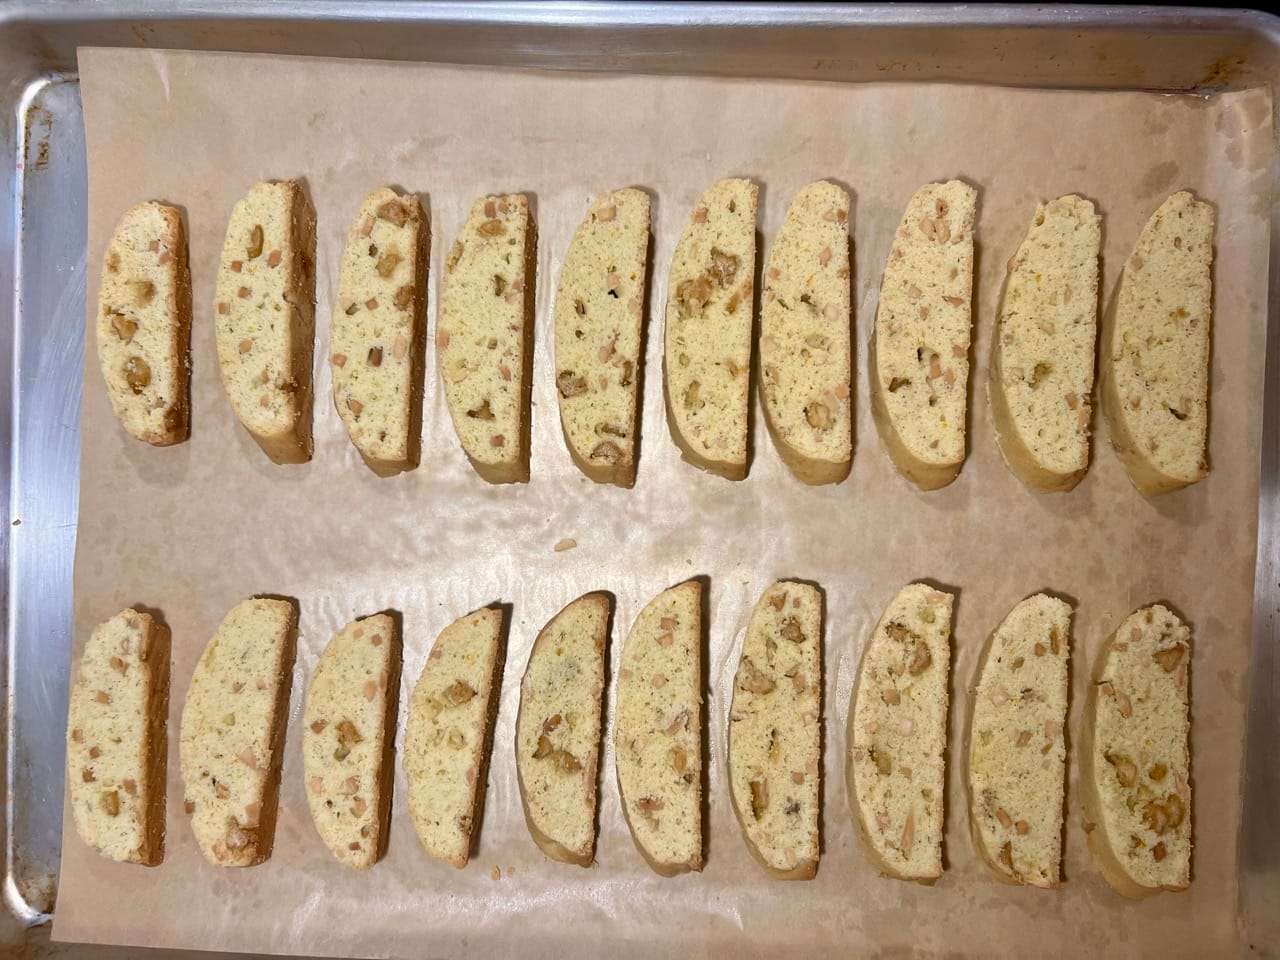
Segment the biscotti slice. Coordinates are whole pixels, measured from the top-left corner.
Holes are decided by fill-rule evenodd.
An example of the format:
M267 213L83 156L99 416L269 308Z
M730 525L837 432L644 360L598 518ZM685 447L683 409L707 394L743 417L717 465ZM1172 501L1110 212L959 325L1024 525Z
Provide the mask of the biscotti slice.
M1212 205L1197 200L1188 192L1178 192L1165 201L1145 226L1119 280L1101 376L1103 409L1108 419L1112 444L1135 486L1146 495L1162 494L1197 482L1208 473L1207 445L1214 225Z
M1068 671L1071 607L1057 598L1038 593L1015 606L986 643L973 696L968 752L969 821L975 846L999 879L1044 888L1056 888L1060 881L1066 752L1064 736L1068 698Z
M114 413L129 434L158 447L181 442L189 436L190 333L192 310L187 241L180 213L176 208L148 201L128 209L119 220L104 255L96 324L98 357Z
M531 337L535 248L534 229L525 195L483 197L474 203L467 221L448 254L436 339L447 407L462 446L476 471L490 483L524 482L528 480Z
M225 616L194 670L183 709L180 744L180 765L185 788L185 808L202 854L215 866L251 866L269 858L275 829L281 756L287 717L292 665L296 640L297 614L292 602L255 597L238 604Z
M961 181L926 184L912 197L894 239L883 276L871 352L871 392L873 419L894 465L907 479L925 491L945 486L957 477L966 455L966 419L969 360L976 190Z
M503 659L503 614L500 608L485 608L459 619L441 631L432 648L412 695L404 748L404 765L409 787L409 810L417 834L429 854L458 868L465 866L470 855L473 833L482 816Z
M637 429L637 394L641 362L641 333L650 222L650 197L641 190L622 189L595 199L570 244L559 280L555 309L555 360L561 424L573 460L593 480L628 487L634 485Z
M858 833L873 864L887 876L930 883L941 875L950 646L953 595L920 582L906 586L890 604L875 628L862 657L848 720L847 786Z
M732 480L745 478L747 468L749 391L758 186L745 179L724 179L703 193L685 226L675 250L668 279L664 363L667 412L672 435L686 461Z
M358 870L368 869L379 859L388 829L391 793L390 753L386 749L397 706L400 641L396 621L388 614L379 614L350 622L329 642L316 664L306 698L302 749L307 796L313 820L322 839L339 862Z
M1070 194L1039 206L1026 238L1011 260L991 355L989 398L1001 452L1010 469L1028 486L1045 492L1071 490L1088 469L1097 319L1098 263L1101 239L1101 219L1091 202Z
M1123 621L1102 652L1095 674L1086 711L1082 774L1089 845L1106 881L1122 895L1138 898L1160 892L1184 890L1189 884L1192 847L1189 737L1190 729L1188 677L1191 631L1173 612L1158 604L1137 610Z
M127 609L96 627L86 644L70 691L66 759L66 773L75 827L83 840L106 858L116 861L155 865L163 861L165 829L165 786L170 637L168 629L145 613Z
M757 603L748 626L735 679L728 734L728 765L733 805L751 853L769 873L783 879L809 879L816 874L819 856L823 596L815 586L793 581L778 581L768 588Z
M516 734L516 763L522 803L528 828L538 846L552 859L587 866L593 862L597 797L597 769L600 750L606 643L610 606L608 595L592 592L570 603L547 624L535 641L522 682Z
M312 370L315 292L315 213L299 185L293 181L258 183L235 205L227 229L216 282L215 315L216 339L222 380L236 416L269 457L277 463L301 463L311 459Z
M366 196L351 227L342 256L337 301L331 325L330 358L335 405L354 445L370 468L383 476L417 466L420 450L423 361L422 324L429 232L418 197L383 187Z
M694 579L667 589L647 604L636 619L624 647L618 673L614 740L617 778L623 811L637 849L653 869L665 877L703 868L702 796L703 765L702 744L703 716L701 687L702 645L702 586Z
M812 484L837 483L849 475L852 453L851 344L848 216L850 201L845 190L825 180L805 186L793 199L771 249L763 283L760 335L760 389L766 421L783 461L800 480Z

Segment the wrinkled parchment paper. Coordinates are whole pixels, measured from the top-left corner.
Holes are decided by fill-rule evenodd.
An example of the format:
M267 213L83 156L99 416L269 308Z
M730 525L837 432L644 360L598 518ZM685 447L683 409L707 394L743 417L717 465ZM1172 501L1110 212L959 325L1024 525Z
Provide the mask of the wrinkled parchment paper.
M1072 93L908 84L879 86L523 73L430 66L133 50L82 50L80 62L89 155L89 311L104 246L121 210L150 197L185 207L195 291L193 438L177 448L154 449L128 438L113 420L90 347L85 373L81 507L75 594L75 651L97 622L129 603L158 608L174 630L167 858L154 870L108 863L87 850L67 818L55 934L59 939L320 955L483 956L510 947L527 956L773 954L785 948L847 956L1081 954L1220 955L1235 943L1236 853L1254 558L1271 139L1269 95L1262 90L1203 99L1130 93ZM571 463L560 434L553 383L551 303L564 249L592 194L635 183L655 195L653 304L664 303L668 261L683 221L703 188L727 174L755 177L762 186L761 231L767 248L794 190L819 176L839 179L856 194L856 450L852 476L838 487L804 488L784 470L757 413L750 478L733 484L682 464L664 423L660 374L661 310L649 325L639 479L631 492L588 483ZM1077 745L1088 673L1105 636L1132 607L1164 598L1193 623L1194 883L1187 893L1127 903L1103 884L1085 847L1072 749L1064 886L1058 893L1002 886L978 862L965 823L960 738L981 643L1018 599L1045 587L1076 599L1070 738ZM1080 191L1105 213L1105 297L1143 222L1169 192L1187 186L1218 205L1210 476L1196 487L1150 502L1131 489L1100 428L1091 473L1070 495L1030 494L1001 463L986 405L986 360L1002 278L1039 200ZM433 331L443 255L478 194L528 191L540 226L531 483L489 487L469 467L451 430L429 347L422 467L392 480L375 477L360 461L332 407L325 345L342 239L363 195L385 182L422 193L433 227L428 326ZM639 608L660 589L694 575L709 575L710 854L704 873L663 880L642 863L621 817L610 745L602 758L598 866L586 870L545 860L526 834L512 761L519 678L536 631L567 602L592 588L617 595L611 662ZM406 636L402 704L438 631L457 616L497 600L514 609L483 828L472 864L459 872L424 855L407 815L403 774L397 771L389 856L366 875L342 868L319 842L305 803L298 724L306 680L322 646L347 619L389 608L402 612ZM869 418L865 350L891 234L910 195L923 181L964 176L981 189L970 460L952 487L922 494L894 474ZM958 588L945 875L933 888L879 878L856 846L843 780L844 722L859 654L878 615L902 584L921 577ZM223 614L237 601L263 591L299 599L301 628L275 850L270 862L249 870L215 869L201 860L182 810L177 723L192 667ZM827 591L823 862L811 883L769 880L747 853L728 800L724 733L738 646L755 599L775 577L812 578ZM227 214L255 180L303 177L319 214L316 458L308 466L273 466L234 421L216 373L211 290Z

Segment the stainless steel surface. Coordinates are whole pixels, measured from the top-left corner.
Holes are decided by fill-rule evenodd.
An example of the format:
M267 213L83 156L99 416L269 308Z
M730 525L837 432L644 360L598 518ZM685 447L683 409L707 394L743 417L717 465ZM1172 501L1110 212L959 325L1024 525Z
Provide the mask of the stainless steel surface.
M469 4L296 0L182 3L177 0L0 2L0 142L7 154L0 200L0 315L0 392L9 397L8 416L0 416L0 494L9 509L0 531L3 556L5 739L4 895L9 911L24 924L47 920L56 890L62 803L62 741L70 646L71 574L77 503L79 376L83 344L85 155L74 57L78 45L119 45L475 63L558 69L785 77L846 81L951 81L1084 88L1132 88L1208 92L1276 82L1280 74L1280 20L1258 12L1127 7L938 7L849 5ZM1273 246L1253 652L1240 868L1241 927L1255 955L1280 951L1280 541L1280 515L1280 251ZM1280 206L1272 204L1273 231L1280 227Z

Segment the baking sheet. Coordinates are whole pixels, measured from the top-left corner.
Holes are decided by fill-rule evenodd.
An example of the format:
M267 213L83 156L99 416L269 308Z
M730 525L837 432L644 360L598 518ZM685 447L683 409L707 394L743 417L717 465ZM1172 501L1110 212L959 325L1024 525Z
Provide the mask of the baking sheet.
M1204 99L1131 93L1069 93L935 85L868 85L541 74L397 64L133 50L80 51L89 163L89 309L104 245L121 210L146 197L182 204L188 216L195 303L192 440L163 451L129 440L113 421L92 356L86 370L75 618L77 653L93 624L131 602L160 609L174 631L167 861L153 871L108 863L91 854L67 823L55 936L59 939L252 951L382 956L482 954L516 946L528 957L678 949L685 956L803 950L1014 956L1032 942L1045 954L1139 950L1178 956L1235 945L1236 853L1255 541L1271 149L1271 97L1262 89ZM664 302L666 267L684 218L704 186L727 174L758 179L766 250L793 190L822 175L842 181L855 193L856 417L853 474L839 487L805 488L787 474L759 417L751 477L736 485L681 464L662 417L660 311L649 327L640 472L634 491L591 485L569 461L556 418L549 316L561 256L591 194L633 183L655 194L652 305ZM316 836L304 801L298 729L289 729L274 858L253 870L217 870L201 860L182 813L176 723L193 664L226 609L258 591L297 596L302 620L290 721L298 722L306 676L327 639L349 618L388 608L404 613L406 700L435 634L457 615L498 600L514 609L482 836L471 866L460 872L429 860L415 839L398 770L389 856L363 876L334 862ZM985 871L967 838L959 738L981 642L1015 601L1043 587L1077 598L1070 733L1078 730L1088 669L1110 628L1137 604L1170 600L1193 622L1194 883L1188 892L1132 904L1114 895L1093 870L1082 835L1073 751L1064 886L1057 894L1003 886ZM1136 494L1100 434L1091 474L1070 495L1027 493L1001 464L985 406L985 363L1001 280L1037 202L1073 190L1094 199L1104 214L1104 295L1146 218L1169 192L1186 186L1217 204L1211 475L1196 487L1150 502ZM398 478L378 479L362 465L328 399L327 322L343 235L362 195L383 182L422 192L434 230L427 325L433 330L440 264L475 195L528 191L540 229L531 483L493 488L474 475L452 434L429 348L422 467ZM535 633L564 603L593 588L616 594L613 659L642 604L667 585L700 573L710 576L708 865L702 874L663 880L634 851L617 802L611 747L603 754L598 866L584 870L543 859L523 826L511 752L520 676ZM902 207L920 183L957 175L980 186L971 456L955 485L924 495L894 475L870 421L864 360L881 268ZM857 850L843 786L844 718L859 654L876 617L903 582L924 577L958 588L945 875L933 889L879 878ZM724 728L739 642L756 596L778 576L813 578L827 590L824 857L814 882L768 880L748 856L728 800ZM227 213L257 178L303 177L319 212L316 460L298 468L271 465L233 419L218 380L211 320L212 282Z

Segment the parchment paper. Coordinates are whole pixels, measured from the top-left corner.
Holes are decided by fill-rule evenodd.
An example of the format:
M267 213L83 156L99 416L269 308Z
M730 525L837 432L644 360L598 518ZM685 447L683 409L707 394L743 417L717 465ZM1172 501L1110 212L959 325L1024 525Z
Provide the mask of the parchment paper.
M1234 949L1238 818L1255 540L1272 130L1269 93L1254 91L1205 99L1132 93L1071 93L910 84L878 86L522 73L415 65L132 50L81 50L80 64L89 156L89 311L104 246L119 212L141 199L161 198L186 208L195 294L193 436L178 448L154 449L128 438L112 418L90 345L82 411L83 458L75 600L75 652L95 623L131 603L159 609L173 629L167 860L155 870L110 864L88 850L65 817L58 939L251 951L406 957L484 955L514 947L521 956L774 954L782 949L857 955L1218 955ZM771 240L793 192L815 177L838 178L856 194L856 450L852 476L840 486L806 489L785 471L756 412L754 458L747 481L732 483L683 465L664 425L660 309L649 326L639 481L631 492L589 483L571 463L560 433L553 385L551 303L563 252L593 193L635 183L655 195L652 305L664 302L668 261L685 216L704 187L726 175L754 176L762 186L761 236ZM1070 495L1032 495L1001 463L986 407L986 361L1001 279L1039 201L1075 190L1095 200L1105 215L1105 296L1143 223L1168 193L1186 186L1218 205L1210 476L1193 488L1149 502L1131 488L1099 425L1092 471ZM1104 637L1132 607L1164 598L1193 623L1194 881L1189 892L1128 903L1103 884L1085 847L1072 749L1064 886L1058 893L1002 886L980 864L967 833L960 741L982 641L1018 599L1045 587L1076 599L1070 738L1077 745L1088 673ZM386 182L422 193L433 223L428 329L433 331L442 257L476 195L529 191L540 224L531 483L490 487L470 469L450 428L430 347L421 469L385 480L363 467L332 406L325 344L342 238L363 194ZM663 880L641 862L620 814L611 746L603 754L597 867L586 870L545 860L526 834L512 762L519 679L536 631L567 602L592 588L617 595L611 662L641 605L664 587L694 575L709 575L710 854L704 873ZM348 618L390 608L404 614L403 704L438 631L457 616L498 600L514 609L482 834L471 866L459 872L426 857L407 818L404 775L397 771L389 856L366 875L347 871L326 852L307 815L297 728L306 679L323 645ZM981 189L970 459L952 487L921 494L894 473L869 418L865 349L891 235L910 194L923 182L958 175ZM858 658L875 620L900 586L921 577L958 588L945 874L933 888L880 878L857 850L843 783L844 722ZM728 800L724 733L738 646L754 600L775 577L813 578L827 591L823 861L813 882L771 881L749 857ZM201 860L182 810L177 721L193 664L227 608L260 591L299 599L301 628L274 857L253 870L215 869ZM234 421L218 380L211 319L214 270L229 209L255 180L304 177L319 215L315 460L306 466L273 466Z

